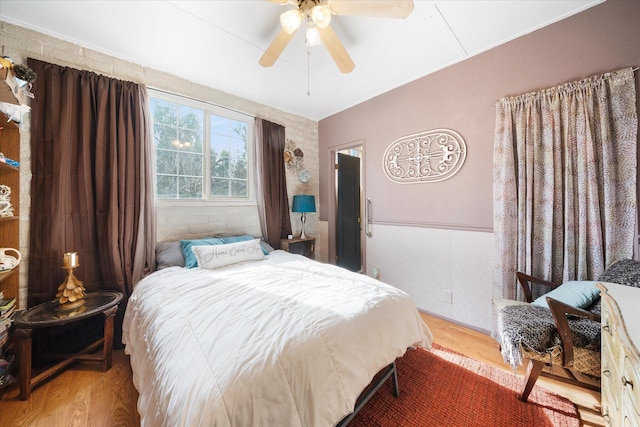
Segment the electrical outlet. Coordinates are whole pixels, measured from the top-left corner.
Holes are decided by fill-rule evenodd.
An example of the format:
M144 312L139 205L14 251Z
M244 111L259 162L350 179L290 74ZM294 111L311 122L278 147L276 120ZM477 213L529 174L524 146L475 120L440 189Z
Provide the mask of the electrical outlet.
M373 270L373 278L378 279L380 278L380 273L378 268L376 267L374 267Z
M442 291L443 301L444 303L451 304L453 303L453 294L452 290L444 290Z

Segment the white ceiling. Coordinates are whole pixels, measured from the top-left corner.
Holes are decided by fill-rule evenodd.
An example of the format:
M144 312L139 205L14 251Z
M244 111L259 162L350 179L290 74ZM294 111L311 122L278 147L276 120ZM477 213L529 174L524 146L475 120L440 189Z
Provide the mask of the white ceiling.
M0 0L0 19L158 70L247 99L315 120L319 120L385 92L596 5L605 0L502 0L432 1L414 0L414 12L405 20L366 17L334 16L331 24L357 65L351 74L341 74L323 46L312 47L308 65L303 31L299 31L272 68L263 68L257 62L279 30L279 14L293 6L282 6L262 0L164 1L106 1Z

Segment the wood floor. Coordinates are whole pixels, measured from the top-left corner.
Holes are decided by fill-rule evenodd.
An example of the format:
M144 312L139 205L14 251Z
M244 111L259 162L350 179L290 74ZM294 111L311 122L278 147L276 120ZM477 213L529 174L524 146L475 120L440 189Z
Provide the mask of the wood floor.
M105 373L92 369L90 365L77 365L50 380L33 391L29 400L25 402L19 400L19 392L15 385L0 395L0 427L40 426L53 427L88 426L96 427L139 426L139 419L136 409L137 393L132 383L132 376L128 358L121 349L114 352L113 368ZM422 316L431 329L436 343L509 372L514 372L502 360L496 342L489 336L426 314ZM600 394L595 392L557 382L546 378L540 378L538 384L575 402L578 406L585 425L605 426L604 421L599 414L600 406ZM521 378L525 369L520 369L517 373Z

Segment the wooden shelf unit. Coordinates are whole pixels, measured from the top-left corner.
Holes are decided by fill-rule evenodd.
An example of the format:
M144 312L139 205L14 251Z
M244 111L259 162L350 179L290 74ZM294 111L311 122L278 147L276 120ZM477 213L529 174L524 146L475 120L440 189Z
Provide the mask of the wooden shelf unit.
M19 250L20 244L19 240L20 190L20 169L2 162L0 162L0 184L6 185L11 188L11 201L13 208L14 216L10 217L0 217L0 247L5 248L14 248ZM18 126L13 122L7 122L3 119L0 125L0 151L5 157L20 162L20 132ZM4 272L0 273L0 291L4 291L4 298L15 298L19 301L19 266L17 268L8 272ZM5 118L1 114L0 118Z

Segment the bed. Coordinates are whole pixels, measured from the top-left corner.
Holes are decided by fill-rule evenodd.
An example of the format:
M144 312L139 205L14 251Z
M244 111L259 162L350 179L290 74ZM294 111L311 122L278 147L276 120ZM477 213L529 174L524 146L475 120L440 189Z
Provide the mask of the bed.
M123 326L123 342L132 365L134 386L139 390L138 409L143 426L334 426L354 411L356 401L375 375L412 347L431 348L432 335L410 298L404 292L369 277L278 250L265 255L257 239L218 245L214 248L196 245L191 248L199 264L199 268L169 267L156 271L137 283L127 305ZM229 261L231 251L235 258Z

